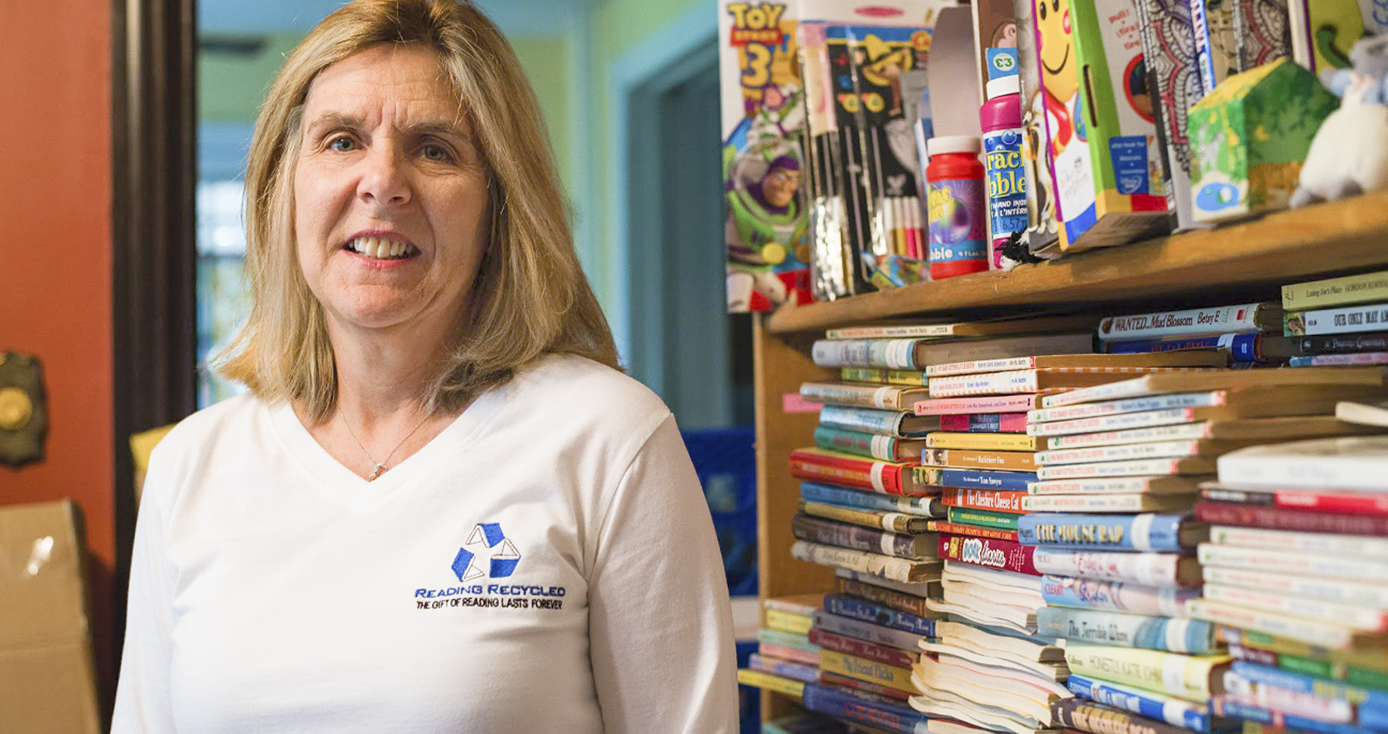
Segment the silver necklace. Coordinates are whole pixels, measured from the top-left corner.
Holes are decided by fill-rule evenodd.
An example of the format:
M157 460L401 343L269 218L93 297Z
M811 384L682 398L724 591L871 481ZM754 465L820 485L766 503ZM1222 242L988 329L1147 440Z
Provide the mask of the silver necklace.
M387 469L387 464L393 455L429 418L428 414L408 433L401 440L386 456L382 461L377 462L353 431L345 416L345 412L339 408L338 412L346 429L373 465L373 469L367 477L367 482L374 481L381 473Z

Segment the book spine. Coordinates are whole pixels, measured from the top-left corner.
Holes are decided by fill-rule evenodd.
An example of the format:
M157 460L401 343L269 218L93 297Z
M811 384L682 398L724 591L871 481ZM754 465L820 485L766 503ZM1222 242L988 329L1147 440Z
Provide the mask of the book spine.
M1030 495L1023 500L1023 509L1025 513L1048 512L1060 513L1065 512L1132 513L1148 511L1156 507L1154 501L1156 497L1144 494L1096 494L1092 495Z
M818 652L818 647L809 643L804 633L793 633L764 627L757 630L757 640L763 644L767 644L808 653L811 660Z
M1388 304L1376 303L1371 304L1341 308L1296 312L1289 312L1284 315L1284 332L1286 336L1306 336L1379 331L1388 325Z
M740 685L745 685L786 695L796 698L800 698L807 683L800 681L772 674L765 671L752 669L738 669L737 674L737 680Z
M1388 536L1388 517L1301 511L1289 508L1200 501L1195 504L1196 518L1202 522L1236 526L1259 527L1278 530L1372 536Z
M901 558L921 558L915 536L893 533L852 524L836 522L797 513L792 522L793 534L797 539Z
M905 691L881 685L864 680L852 678L835 673L821 670L819 682L830 687L869 700L894 705L907 704L912 694Z
M975 527L984 527L1007 532L1009 537L993 534L985 534L973 532L962 533L979 537L992 537L1008 540L1017 541L1016 527L1019 515L1005 512L997 512L966 507L949 507L947 513L948 520L952 523Z
M764 611L764 627L771 629L796 634L803 635L808 633L812 620L812 616L792 613L782 610L767 607Z
M1071 674L1066 681L1067 688L1079 696L1103 704L1122 709L1141 716L1198 732L1210 732L1210 717L1206 706L1144 690Z
M829 613L857 620L879 624L903 631L928 637L934 635L934 620L891 608L847 595L829 594L824 597L824 609Z
M1044 466L1037 469L1038 477L1042 480L1119 477L1158 476L1197 473L1208 473L1209 469L1203 469L1204 463L1200 464L1201 470L1187 464L1186 459L1176 458L1159 458L1153 459L1126 461L1116 461L1050 466Z
M1207 582L1202 588L1202 596L1206 599L1310 619L1334 620L1349 628L1371 632L1388 631L1388 611L1338 603L1320 598L1309 598L1290 596L1268 591Z
M1238 305L1103 318L1098 328L1098 339L1105 341L1124 341L1141 340L1167 336L1192 336L1257 330L1259 326L1259 316L1267 310L1265 304L1254 303Z
M1006 395L991 397L972 397L941 399L935 398L919 401L914 406L915 415L971 414L978 413L1003 413L1029 411L1037 407L1038 395Z
M1038 372L1030 369L984 374L977 374L931 378L930 389L932 397L944 398L983 395L1008 395L1016 393L1035 393L1039 389Z
M1388 272L1376 272L1286 285L1282 286L1282 305L1288 311L1307 310L1375 301L1388 300Z
M1046 467L1060 465L1087 464L1097 462L1135 461L1162 458L1181 458L1198 456L1207 448L1201 441L1168 441L1164 442L1117 445L1055 450L1038 452L1035 457L1037 463Z
M1016 542L1018 538L1015 530L1009 530L997 527L986 527L958 522L940 521L931 521L927 529L934 532L975 537L995 539Z
M832 368L839 367L863 367L893 369L917 369L914 361L915 339L864 339L860 340L817 340L812 347L812 359L817 366Z
M875 604L927 618L935 616L928 608L926 598L861 582L851 579L836 577L835 582L836 593L857 597Z
M1131 444L1149 442L1194 441L1210 438L1211 430L1209 423L1185 423L1183 424L1124 430L1051 437L1047 443L1051 449L1068 449L1110 445Z
M904 467L898 464L847 457L841 457L803 451L792 451L790 458L790 473L797 478L813 480L824 480L834 484L845 485L887 494L904 495L901 478Z
M899 410L897 404L900 400L903 387L891 385L847 385L836 383L803 383L800 388L801 397L805 400L811 402L873 408L888 410Z
M820 669L832 673L885 686L910 693L917 692L910 680L910 669L887 665L877 661L831 650L822 650L820 654Z
M1129 413L1204 407L1215 407L1226 404L1227 393L1223 391L1162 395L1057 407L1049 407L1028 411L1028 424L1065 421Z
M937 324L933 325L866 326L837 328L826 330L826 338L839 340L858 339L881 339L945 337L953 336L953 324Z
M1040 436L1059 436L1075 434L1090 434L1100 432L1125 430L1186 423L1196 420L1197 415L1192 408L1176 408L1170 409L1124 413L1045 423L1031 423L1028 427L1028 434Z
M1073 673L1161 692L1194 701L1206 701L1211 697L1213 681L1231 659L1225 655L1203 655L1199 656L1140 649L1095 645L1067 640L1065 654L1067 663Z
M810 632L809 639L825 650L831 650L897 667L909 668L919 660L920 654L884 646L822 630L815 629Z
M1046 606L1036 610L1038 635L1122 647L1131 647L1179 653L1206 654L1216 651L1215 628L1208 621Z
M926 446L932 448L979 450L986 451L1036 451L1039 443L1043 445L1045 440L1022 434L1010 433L955 432L939 431L931 433L926 437Z
M834 547L797 540L792 546L791 551L793 557L802 561L844 568L858 572L904 582L918 582L925 573L922 564L910 560Z
M947 414L940 417L940 431L1000 433L1025 433L1027 424L1025 412L1005 413Z
M809 515L897 533L912 532L913 526L924 518L912 514L896 512L885 512L876 510L860 509L819 502L801 502L801 511Z
M815 444L821 448L853 454L887 462L897 462L909 457L899 455L902 450L900 441L892 437L846 430L821 425L816 427L814 434Z
M1297 367L1376 365L1388 364L1388 352L1365 353L1313 356L1291 357L1288 361L1288 366Z
M801 487L801 499L814 502L846 505L852 508L933 516L938 516L937 499L933 497L913 497L885 495L863 490L808 482L802 482Z
M1256 333L1236 333L1213 336L1195 337L1178 337L1137 341L1104 343L1105 353L1122 354L1155 353L1193 349L1218 349L1228 352L1232 361L1248 363L1262 361L1263 357L1260 347L1260 335Z
M1036 549L1007 541L984 538L952 536L941 536L939 540L939 554L941 558L972 565L1016 572L1035 576L1041 575L1034 564L1032 558Z
M941 486L1014 491L1026 491L1029 483L1037 481L1036 473L1032 472L969 470L930 467L923 470L936 472L933 476L939 480L938 482L920 482Z
M1352 579L1361 582L1388 582L1388 560L1363 558L1345 558L1340 556L1311 554L1263 549L1251 549L1208 543L1201 543L1198 551L1200 562L1205 565L1322 577Z
M919 652L919 642L929 638L880 625L839 616L820 610L815 613L814 629L826 631L909 652Z
M907 733L924 730L926 719L923 715L906 706L889 704L868 700L821 684L807 683L804 687L803 702L806 709L886 731Z
M1026 546L1035 550L1032 560L1040 574L1132 582L1148 586L1187 586L1198 585L1200 579L1190 577L1199 566L1193 566L1194 558L1165 553L1137 552L1117 552L1055 549L1043 547Z
M904 415L902 412L834 405L825 405L820 412L820 425L842 429L895 437L904 437L900 429Z
M818 670L816 666L766 657L756 653L749 655L748 668L763 671L771 674L804 682L814 682L818 680Z
M1355 640L1353 631L1345 627L1212 600L1203 598L1189 602L1187 608L1189 615L1219 624L1249 629L1290 638L1333 649L1347 649L1353 646Z
M1037 471L1033 452L999 452L958 449L925 449L922 453L922 465L961 468L995 469L1025 471Z
M1043 598L1048 605L1091 609L1173 617L1185 615L1185 605L1188 600L1200 597L1199 589L1143 586L1138 584L1071 577L1046 575L1043 579L1042 588Z
M1295 350L1299 355L1308 356L1388 351L1388 331L1373 332L1344 335L1309 336L1296 339Z
M1211 527L1210 542L1225 545L1353 556L1388 558L1388 538L1375 538L1314 533L1300 533L1266 529L1216 525Z
M1007 513L1022 513L1022 500L1028 495L1024 492L945 487L941 493L941 502L947 507L956 507Z
M1073 698L1051 701L1052 720L1068 729L1089 734L1186 734L1184 730L1156 720L1143 720L1126 711L1120 709Z
M1188 518L1184 515L1147 513L1125 516L1056 513L1050 514L1022 515L1018 521L1019 536L1023 544L1070 548L1101 548L1146 551L1180 550L1192 545L1182 543L1182 531L1187 525Z
M1032 369L1036 366L1034 357L1016 357L1010 358L979 360L932 365L926 366L926 372L930 377L967 375Z
M1071 480L1056 480L1031 482L1028 486L1028 492L1035 495L1121 494L1140 494L1152 492L1158 488L1154 483L1169 480L1163 477L1120 477ZM1187 485L1183 484L1176 488L1182 495L1195 491L1195 483Z
M1202 573L1207 584L1221 584L1334 602L1345 603L1388 610L1388 589L1380 585L1311 576L1303 576L1284 573L1278 570L1266 571L1211 566L1202 568Z
M888 382L887 378L888 370L879 368L859 367L840 367L840 379L845 382L856 383L871 383L884 384Z
M1269 708L1242 701L1234 697L1222 696L1213 700L1213 707L1217 713L1224 716L1238 718L1250 722L1274 726L1281 732L1314 732L1318 734L1376 734L1374 729L1344 724L1330 723L1306 717L1282 713Z

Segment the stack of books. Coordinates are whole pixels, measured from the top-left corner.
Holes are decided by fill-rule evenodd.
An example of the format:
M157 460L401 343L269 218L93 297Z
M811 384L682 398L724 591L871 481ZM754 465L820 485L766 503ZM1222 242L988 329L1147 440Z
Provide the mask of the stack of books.
M1217 349L1228 354L1235 367L1284 365L1294 354L1294 340L1283 335L1283 306L1275 302L1249 303L1108 317L1100 322L1096 336L1103 353L1139 353L1194 349Z
M809 637L814 612L820 607L822 595L810 594L768 598L762 601L763 622L758 631L758 651L750 655L747 669L739 671L739 683L774 690L799 698L803 697L803 683L818 681L819 675L819 648L810 642Z
M1285 310L1284 333L1293 341L1295 354L1290 361L1292 366L1319 366L1388 364L1388 271L1370 273L1287 285L1282 288L1282 305Z
M1344 734L1388 731L1388 435L1313 440L1245 449L1219 458L1217 485L1208 488L1219 501L1201 502L1196 513L1214 523L1210 540L1198 549L1204 569L1204 598L1187 605L1191 615L1220 625L1235 661L1224 677L1224 693L1215 700L1216 711L1245 720L1245 731L1268 731L1263 727Z
M1222 688L1229 661L1208 622L1190 618L1189 604L1197 603L1202 576L1193 548L1208 537L1209 527L1192 514L1200 483L1211 478L1219 456L1246 446L1297 437L1345 435L1362 429L1332 418L1337 399L1382 393L1383 372L1373 369L1217 371L1158 374L1045 397L1041 408L1028 413L1028 434L1049 439L1049 450L1037 454L1038 480L1028 486L1029 498L1041 500L1019 522L1019 541L1035 550L1031 563L1045 575L1043 592L1048 606L1037 613L1038 633L1065 640L1070 690L1086 701L1056 703L1058 722L1087 732L1099 711L1146 726L1210 730L1221 722L1211 718L1209 702ZM1118 706L1127 713L1093 707L1096 703Z

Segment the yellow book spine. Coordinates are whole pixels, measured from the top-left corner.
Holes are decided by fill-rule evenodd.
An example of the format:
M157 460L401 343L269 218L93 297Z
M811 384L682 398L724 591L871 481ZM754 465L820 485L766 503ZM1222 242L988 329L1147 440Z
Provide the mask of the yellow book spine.
M1023 434L1007 433L950 432L932 432L926 436L927 446L932 448L995 451L1032 451L1041 450L1045 443L1043 438Z
M913 694L920 694L919 690L911 681L911 670L885 664L875 661L831 650L820 649L820 666L821 670L885 686Z
M1388 300L1388 270L1370 273L1282 286L1282 305L1285 310L1295 311Z
M763 671L751 669L738 669L737 674L738 684L750 686L794 697L798 699L803 698L804 686L803 682L774 675Z
M812 617L793 613L778 609L766 608L765 613L765 627L799 635L807 635L811 628L813 623Z

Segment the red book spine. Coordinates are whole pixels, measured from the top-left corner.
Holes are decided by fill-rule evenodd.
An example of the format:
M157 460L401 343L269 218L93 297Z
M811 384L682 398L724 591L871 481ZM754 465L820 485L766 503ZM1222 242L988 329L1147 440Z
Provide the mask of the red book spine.
M911 669L919 658L919 654L913 654L906 651L877 644L817 629L811 629L808 638L811 643L827 649L864 658L892 666Z
M802 451L792 451L789 462L790 473L797 478L822 481L832 484L857 488L888 494L903 495L901 477L902 472L906 467L869 460L857 460Z
M940 431L958 432L1025 433L1027 425L1026 412L1010 413L948 414L940 416Z
M1300 508L1276 507L1217 502L1198 502L1195 506L1196 518L1203 522L1218 524L1292 531L1357 535L1388 535L1388 516L1379 516L1321 512L1308 512Z
M944 487L941 491L941 501L943 505L957 507L1016 514L1024 514L1022 507L1022 499L1028 496L1027 492L1004 490Z
M939 554L941 558L977 566L1017 572L1038 576L1042 575L1035 568L1032 558L1037 548L1023 545L1016 542L984 538L945 535L939 538Z
M1017 532L1003 529L968 525L937 520L927 523L927 531L957 535L961 535L1017 542L1019 537Z
M1278 507L1302 509L1323 512L1388 516L1388 496L1375 494L1306 492L1307 491L1277 491L1275 495L1275 503Z

